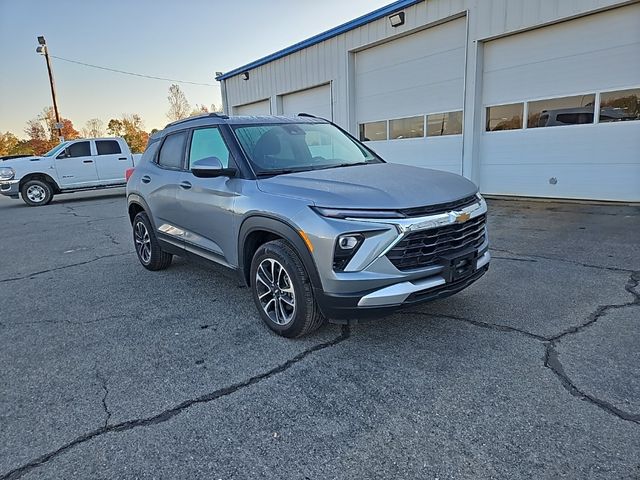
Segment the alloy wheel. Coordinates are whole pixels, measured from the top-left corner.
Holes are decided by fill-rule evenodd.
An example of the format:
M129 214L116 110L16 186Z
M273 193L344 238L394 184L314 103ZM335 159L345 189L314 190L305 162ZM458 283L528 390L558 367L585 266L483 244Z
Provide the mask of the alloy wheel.
M136 223L134 230L134 238L135 242L136 250L140 258L144 264L148 264L151 259L151 242L149 234L146 225L140 221Z
M282 264L273 258L267 258L260 263L256 272L256 286L258 298L261 306L267 316L276 324L281 326L286 325L292 321L296 314L295 292L289 274Z

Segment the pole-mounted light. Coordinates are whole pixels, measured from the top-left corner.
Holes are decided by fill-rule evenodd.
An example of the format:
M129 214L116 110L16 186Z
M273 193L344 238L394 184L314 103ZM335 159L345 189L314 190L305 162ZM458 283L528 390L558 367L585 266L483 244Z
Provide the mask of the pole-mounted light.
M38 45L35 52L44 56L46 61L48 72L53 103L55 118L56 122L54 127L58 132L58 137L60 142L64 142L64 138L62 134L62 129L63 125L60 120L56 97L55 86L51 62L48 49L45 38L44 36L37 36Z

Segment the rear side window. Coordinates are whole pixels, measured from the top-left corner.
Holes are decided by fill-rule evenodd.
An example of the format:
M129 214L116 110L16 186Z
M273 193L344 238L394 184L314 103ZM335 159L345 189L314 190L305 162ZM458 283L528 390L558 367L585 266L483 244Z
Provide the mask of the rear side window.
M97 140L96 143L97 151L98 155L105 155L118 154L122 153L120 146L118 142L114 140Z
M158 164L163 167L175 169L182 169L183 158L185 150L187 132L180 132L167 136L161 147L158 158Z
M70 157L82 157L91 155L90 147L90 143L87 141L83 142L78 142L71 145L67 149Z
M228 168L229 158L229 151L224 141L218 128L205 128L194 130L193 132L190 149L189 160L189 169L193 163L204 158L213 157L217 157L221 162L224 168Z

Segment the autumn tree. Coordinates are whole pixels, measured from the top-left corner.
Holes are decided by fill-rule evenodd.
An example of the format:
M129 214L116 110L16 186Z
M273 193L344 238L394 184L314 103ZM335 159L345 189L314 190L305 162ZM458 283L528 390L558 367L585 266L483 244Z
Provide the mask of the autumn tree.
M84 128L82 129L82 133L83 137L89 137L93 138L100 137L104 136L104 125L103 121L97 118L92 118L87 121Z
M14 151L20 142L18 138L12 133L8 131L4 133L0 133L0 156L12 155Z
M56 122L54 109L51 107L46 107L38 118L44 124L45 130L50 140L54 141L58 141L58 132L55 126ZM62 128L61 133L65 140L72 140L80 137L80 133L75 129L71 120L65 118L61 118Z
M169 94L167 98L169 102L169 110L166 115L169 120L172 121L180 120L189 116L192 110L190 105L185 95L177 84L172 84L169 89Z
M108 122L107 129L108 133L115 136L120 136L124 138L133 153L142 153L146 147L148 141L149 135L144 129L144 123L139 114L124 114L118 119L112 119Z

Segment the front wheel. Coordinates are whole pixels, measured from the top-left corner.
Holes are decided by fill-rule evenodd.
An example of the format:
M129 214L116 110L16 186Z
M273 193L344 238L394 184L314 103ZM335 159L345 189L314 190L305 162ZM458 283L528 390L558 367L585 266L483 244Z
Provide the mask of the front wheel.
M50 184L44 181L33 179L35 180L30 180L24 183L20 190L23 201L29 206L43 206L49 204L53 197L53 189Z
M288 243L282 240L275 240L260 246L254 255L251 266L250 278L253 297L262 319L270 329L285 337L293 338L305 335L319 328L325 321L315 301L309 277L298 255Z
M153 271L163 270L169 267L172 261L172 255L162 250L146 213L142 211L135 216L133 223L133 235L134 243L137 255L140 262L146 269Z

